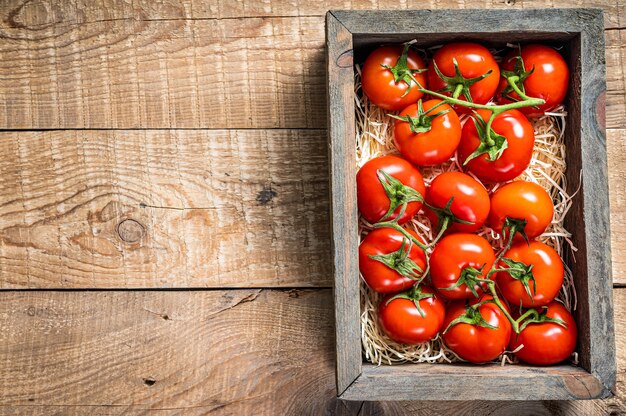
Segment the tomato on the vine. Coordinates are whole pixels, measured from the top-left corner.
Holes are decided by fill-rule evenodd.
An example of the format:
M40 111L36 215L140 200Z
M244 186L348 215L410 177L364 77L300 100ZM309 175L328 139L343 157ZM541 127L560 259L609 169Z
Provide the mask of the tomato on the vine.
M407 45L390 45L380 47L371 52L362 67L361 80L363 92L372 103L386 110L393 111L400 110L415 102L423 96L415 80L423 87L426 87L426 77L423 71L426 67L424 60L415 52L409 49Z
M511 337L512 329L511 325L503 311L494 303L489 301L493 299L489 294L468 303L458 301L448 305L443 325L444 331L442 336L445 343L451 350L461 358L472 363L483 363L494 360L505 351ZM460 322L450 326L452 322L458 319L463 315L476 323Z
M570 357L576 347L577 337L577 327L574 319L570 312L560 303L554 301L547 305L547 310L537 309L543 315L549 319L561 321L565 326L555 322L530 323L521 329L519 334L512 333L509 348L512 352L522 345L524 347L514 353L519 359L529 364L538 365L550 365L559 363Z
M382 220L393 220L399 215L403 204L407 204L406 209L398 221L399 225L409 221L419 210L422 205L425 192L425 186L422 175L417 169L404 159L394 156L382 156L370 160L361 167L357 174L357 202L358 208L364 218L372 224Z
M380 228L372 231L363 239L359 247L359 270L369 287L379 293L396 293L410 288L426 269L426 257L424 251L418 246L410 242L401 232L391 228ZM423 239L418 236L414 231L407 230L414 238L423 243Z
M540 186L534 183L520 180L512 182L501 187L494 192L491 197L491 205L488 223L494 230L501 233L504 225L507 218L526 221L524 232L529 239L535 238L542 234L551 222L553 217L554 209L553 203L548 193ZM518 234L513 241L520 241L522 237Z
M472 282L473 278L485 279L485 275L491 268L496 259L493 249L487 240L475 234L463 233L458 233L445 236L436 244L430 259L430 273L432 284L439 294L448 299L467 299L474 298L483 290L484 284L470 284L470 288L465 282Z
M472 119L468 120L463 127L461 141L458 148L459 161L464 164L464 168L478 177L482 181L491 183L508 181L517 177L526 169L531 161L535 138L533 126L521 112L513 109L504 112L496 116L492 123L491 143L487 137L486 124L491 115L489 110L478 110Z
M403 157L415 165L422 166L429 166L444 163L454 154L461 138L461 124L455 111L448 105L439 100L431 100L424 102L420 101L405 108L396 118L394 126L394 141L397 148Z
M536 241L532 241L528 244L523 242L514 245L504 254L499 268L509 268L510 272L498 272L496 278L498 287L504 297L513 305L527 308L544 306L551 302L559 292L562 286L564 277L564 269L561 258L555 250L546 244Z
M484 105L494 96L500 77L500 70L492 54L484 46L474 43L462 42L460 43L449 43L436 51L429 66L428 81L430 89L448 96L452 96L458 91L458 99ZM467 112L472 111L466 107L456 106L458 112Z
M397 342L407 344L419 344L433 339L441 330L445 315L445 309L443 301L436 295L432 289L426 286L420 286L404 294L393 296L386 296L379 304L379 322L384 332L392 339Z
M430 220L434 229L438 230L442 222L447 216L449 223L448 232L465 232L469 233L477 231L485 222L489 213L490 205L490 198L484 186L469 175L459 172L446 172L437 176L426 190L425 205L425 213ZM461 220L470 224L455 221L455 219ZM451 203L448 208L451 199Z
M498 103L505 104L521 99L506 79L510 76L524 95L534 98L539 98L545 100L545 104L536 107L523 107L518 110L530 117L538 117L562 103L568 90L569 76L569 70L566 62L559 52L549 46L534 44L521 46L521 50L514 50L503 58L501 72L502 76L496 94Z

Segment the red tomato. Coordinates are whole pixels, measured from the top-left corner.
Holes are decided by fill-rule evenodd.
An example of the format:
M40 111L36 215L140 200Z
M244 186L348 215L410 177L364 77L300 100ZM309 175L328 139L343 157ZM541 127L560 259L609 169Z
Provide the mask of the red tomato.
M425 186L421 173L407 161L395 156L382 156L369 161L357 172L357 197L358 209L366 220L372 224L378 222L386 215L390 208L390 199L379 178L378 171L383 171L399 182L391 189L393 203L399 205L387 219L394 219L399 213L402 203L406 198L407 193L417 193L423 196L425 192ZM410 220L420 209L422 202L415 201L408 203L406 210L397 223L402 224Z
M471 96L471 101L478 104L485 104L494 96L500 77L500 70L492 54L483 46L473 43L449 43L436 51L429 67L428 76L429 88L434 91L442 90L443 95L452 96L455 88L461 81L456 75L454 60L458 63L458 68L461 76L466 79L476 79L474 83L457 98L467 102L467 95ZM434 67L434 63L445 77L453 77L446 80L441 79ZM462 112L472 111L466 107L458 106L457 111ZM493 72L478 81L478 78L491 71Z
M444 290L455 285L463 273L463 269L469 267L484 271L476 276L484 280L486 274L491 268L495 260L495 253L487 240L475 234L458 233L448 235L440 240L436 245L430 259L430 274L433 286L439 294L448 299L466 299L475 298L470 288L464 283L454 289ZM475 288L480 295L481 285L476 285Z
M513 333L510 341L509 350L513 351L521 345L525 346L514 354L521 360L529 364L540 365L550 365L559 363L565 360L573 353L576 346L577 338L577 327L573 317L562 304L555 301L547 305L547 311L546 315L548 318L559 319L565 322L566 328L556 323L551 322L537 323L530 323L517 335Z
M517 72L516 76L521 76L522 82L517 84L528 97L541 98L547 102L538 108L529 107L519 108L523 113L530 117L538 117L562 103L567 93L569 80L569 70L567 64L559 52L550 47L543 45L532 44L521 47L521 53L516 50L507 55L502 62L502 78L499 84L496 96L499 103L504 104L511 102L507 95L516 100L520 100L519 95L509 87L508 80L504 78L505 72ZM515 68L520 55L523 61L523 67ZM535 68L531 74L527 73Z
M374 104L386 110L394 111L402 109L415 102L422 97L423 93L419 91L419 87L412 79L405 77L401 80L397 79L388 67L395 67L403 52L403 45L391 45L377 48L368 57L362 67L361 80L363 92ZM407 56L406 67L414 70L425 69L426 65L422 58L410 49ZM412 76L425 88L427 87L425 74L411 71Z
M432 289L422 285L420 289L422 294L430 294L433 296L424 298L418 301L420 307L423 313L423 316L417 308L414 301L406 298L397 298L390 300L393 296L387 296L380 302L379 309L379 321L384 332L392 339L397 342L407 344L417 344L429 341L435 337L441 330L445 315L445 309L443 301L439 299Z
M500 308L494 303L486 303L478 307L478 312L487 323L496 329L465 323L459 323L449 327L450 322L467 312L465 302L455 302L448 305L444 322L442 328L444 327L443 340L448 347L462 359L475 363L483 363L494 360L504 352L511 337L512 329L510 323ZM470 302L470 306L478 303L493 298L490 296L485 296Z
M403 110L399 116L412 118L411 122L400 120L395 120L394 131L394 143L403 157L415 165L422 166L429 166L444 163L454 154L461 138L461 124L455 111L447 104L438 105L442 100L430 100L425 102L411 105ZM433 116L447 111L447 113L434 117Z
M551 302L559 292L563 283L564 273L564 268L560 257L554 249L541 242L533 241L529 244L522 242L514 245L504 254L504 258L520 262L527 266L532 266L531 272L534 279L527 282L532 298L528 294L521 280L515 279L507 272L499 272L496 278L499 289L504 297L513 305L517 306L521 305L525 308L544 306ZM508 267L503 263L499 263L501 268Z
M517 177L527 168L531 160L535 139L533 126L523 114L516 110L508 110L496 116L492 124L492 128L495 133L506 138L507 147L495 161L490 160L488 154L483 154L472 159L465 165L465 169L477 176L481 181L493 183L508 181ZM458 148L459 161L464 163L480 145L482 132L477 129L475 124L472 120L468 120L463 127L461 141ZM479 117L487 123L491 114L489 110L478 110Z
M505 185L495 191L491 197L491 205L488 223L494 230L501 233L506 218L525 220L526 224L524 230L528 238L532 239L542 234L551 222L553 217L554 208L552 200L546 191L540 185L525 181L516 181ZM521 236L516 234L515 241L521 241Z
M464 224L457 222L452 222L448 229L452 232L474 232L481 228L488 216L490 207L490 201L489 196L484 186L469 175L459 172L446 172L437 176L426 190L426 196L425 200L428 205L441 209L445 208L451 198L454 198L450 207L451 212L457 218L464 221L472 222L473 224ZM439 229L438 216L431 209L425 208L425 212L435 229Z
M359 270L369 287L379 293L396 293L407 289L414 285L415 280L402 275L382 262L369 257L372 256L388 255L390 253L396 253L395 255L389 256L398 268L402 269L402 263L406 264L406 260L402 261L402 257L406 254L410 244L407 238L400 232L391 228L380 228L372 231L364 238L359 247ZM408 259L414 262L422 271L426 270L426 259L424 251L418 246L413 244L408 252ZM424 242L414 231L406 230L420 241ZM416 273L421 276L421 272Z

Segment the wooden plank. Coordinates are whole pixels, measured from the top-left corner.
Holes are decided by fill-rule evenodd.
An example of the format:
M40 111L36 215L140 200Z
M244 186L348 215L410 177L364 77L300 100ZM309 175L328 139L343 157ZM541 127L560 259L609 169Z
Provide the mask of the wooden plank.
M255 18L236 20L107 20L90 24L46 25L34 31L21 27L7 29L0 44L0 127L13 129L82 128L134 128L141 127L164 128L270 128L277 127L300 128L318 128L324 125L325 111L323 52L324 48L323 17L309 18Z
M277 414L342 414L379 415L485 414L502 415L596 415L626 413L626 289L615 289L616 334L619 369L615 397L607 400L577 401L463 401L457 396L454 401L371 402L363 404L335 401L332 293L326 290L283 291L253 290L194 292L7 292L0 301L0 414L119 414L144 415L158 409L157 415L186 414ZM156 381L150 386L143 380L151 377ZM307 381L294 384L294 379Z
M610 199L611 217L610 215L611 229L612 259L614 284L626 286L626 236L623 232L626 227L626 183L624 179L626 176L626 130L607 130L608 153L609 193Z
M580 139L582 183L581 191L582 203L574 203L571 218L577 217L584 225L584 231L579 229L573 232L573 240L578 248L576 264L572 268L572 272L586 277L576 279L578 302L579 307L574 316L578 319L579 353L581 365L600 381L604 389L613 389L616 382L614 319L612 292L612 272L610 238L610 217L607 146L605 127L602 123L605 113L603 97L606 89L606 78L602 15L594 12L585 17L580 13L583 29L580 38L580 112L580 124L575 126ZM564 132L569 136L566 142L571 148L572 124L576 122L575 105L569 104L568 114L575 115ZM576 222L568 219L565 223L571 230ZM570 169L568 176L570 184L573 175ZM578 207L582 207L582 216L578 215ZM572 87L577 88L576 81Z
M340 394L354 382L361 372L360 329L358 251L358 213L356 203L356 170L355 157L356 151L353 97L353 77L352 34L329 12L326 19L327 35L327 58L329 117L330 121L328 139L331 186L331 207L332 247L334 286L334 297L336 324L337 368L337 388Z
M542 368L530 366L501 366L497 364L490 364L477 367L471 364L453 364L444 366L437 364L415 364L393 367L368 364L363 366L362 374L340 397L347 400L362 400L365 396L370 400L409 400L413 397L427 397L432 400L446 400L450 398L462 397L467 400L568 400L598 398L608 395L601 382L582 368L566 365Z
M626 128L626 34L626 30L605 30L606 46L606 79L607 85L606 108L606 124L607 128ZM626 5L621 6L626 9Z
M373 9L388 10L429 9L441 8L458 9L489 8L508 9L548 7L555 8L582 7L602 8L606 16L606 28L622 27L626 25L626 8L620 2L607 0L576 1L566 0L555 0L539 5L535 2L528 0L507 1L469 0L439 2L435 0L405 0L401 2L393 0L371 0L367 1L345 0L322 0L314 2L298 2L279 0L237 0L225 2L211 2L187 0L134 0L132 3L124 0L104 0L97 2L86 0L45 1L32 2L25 0L4 0L1 18L9 28L23 26L33 29L52 24L84 23L118 19L154 20L169 19L216 19L249 17L298 16L322 16L330 9L369 10Z
M49 406L72 405L111 406L110 410L123 406L134 406L145 409L171 409L203 407L207 413L236 414L322 414L344 406L335 400L331 295L330 290L304 291L231 290L201 292L14 292L0 299L0 404L7 406L42 405Z
M326 130L248 130L242 131L152 130L148 131L83 131L1 132L0 138L0 287L8 288L262 287L331 286L330 267Z
M61 24L66 14L62 6L49 6L54 12L45 15L43 8L32 2L24 5L29 17L18 14L0 23L3 36L0 48L0 129L91 128L318 128L326 125L324 49L324 21L322 16L281 17L201 20L176 18L168 20L148 20L137 7L138 19L119 18L131 12L97 12L91 4L81 16L99 16L91 23L84 22ZM609 82L607 96L607 127L626 128L625 91L623 84L623 69L626 53L623 30L611 30L607 32L607 65ZM143 13L168 16L168 10L188 10L174 6L170 8L153 6ZM12 20L19 19L8 27L2 27Z

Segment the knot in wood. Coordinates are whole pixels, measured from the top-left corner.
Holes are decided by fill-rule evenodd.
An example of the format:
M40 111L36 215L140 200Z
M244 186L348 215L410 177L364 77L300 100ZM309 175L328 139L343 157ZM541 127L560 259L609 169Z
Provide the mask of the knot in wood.
M125 219L118 224L117 231L120 238L124 241L130 243L134 243L140 241L144 234L145 230L144 226L137 221L132 219Z
M341 68L352 68L353 64L353 51L351 48L350 50L344 51L336 60L336 65Z

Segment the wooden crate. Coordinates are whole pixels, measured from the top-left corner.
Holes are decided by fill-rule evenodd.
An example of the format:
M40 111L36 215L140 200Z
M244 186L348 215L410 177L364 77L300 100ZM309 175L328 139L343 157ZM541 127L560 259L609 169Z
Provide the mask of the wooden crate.
M604 121L605 76L603 21L602 11L593 9L547 9L542 10L435 10L393 11L329 11L326 16L332 221L334 267L337 364L337 390L340 398L348 400L472 400L563 400L608 397L615 384L616 372L612 298L606 144ZM434 45L457 40L470 40L493 46L501 46L508 42L542 41L562 44L571 70L570 89L566 103L568 114L566 131L568 188L571 192L581 185L565 224L578 248L575 259L564 259L574 274L578 299L575 315L579 328L578 347L580 366L567 365L536 367L524 365L410 364L392 366L364 364L361 349L358 255L359 238L357 229L354 76L354 63L363 61L369 51L382 43L398 43L417 39L417 46Z

